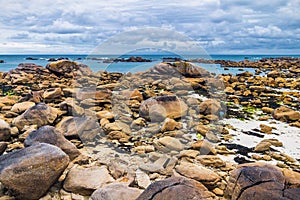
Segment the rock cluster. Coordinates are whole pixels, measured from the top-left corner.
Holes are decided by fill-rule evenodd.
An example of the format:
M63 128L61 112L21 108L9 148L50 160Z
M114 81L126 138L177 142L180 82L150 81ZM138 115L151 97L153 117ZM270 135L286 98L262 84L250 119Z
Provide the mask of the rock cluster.
M286 144L274 138L266 138L276 133L275 127L267 121L271 119L299 127L299 93L291 91L282 91L277 88L299 90L299 79L294 79L294 72L271 72L264 76L255 76L248 72L236 75L215 75L189 62L179 61L171 63L160 63L145 72L123 74L103 72L93 73L88 66L67 60L60 60L48 64L46 68L32 64L20 64L15 70L0 74L0 84L3 90L0 100L0 195L6 198L15 197L21 199L108 199L140 200L149 199L247 199L300 199L299 164L297 160L277 150ZM246 133L262 139L253 148L231 143L234 127L223 123L223 119L231 116L243 118L255 118L258 114L262 122L257 130ZM277 161L278 167L268 164L259 164L256 160ZM245 162L256 162L251 164L237 165Z

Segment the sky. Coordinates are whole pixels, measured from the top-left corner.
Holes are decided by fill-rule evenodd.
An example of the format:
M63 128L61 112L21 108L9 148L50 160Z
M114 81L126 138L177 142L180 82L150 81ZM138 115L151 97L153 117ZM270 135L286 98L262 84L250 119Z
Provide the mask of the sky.
M147 47L158 41L164 43L167 38L167 33L173 32L172 37L181 34L182 38L186 37L200 45L208 54L300 54L300 0L241 0L151 0L84 0L26 0L0 0L1 9L0 16L0 54L89 54L105 44L111 43L116 38L123 40L124 46L130 42L145 41L139 43L139 47ZM143 40L141 33L153 38L151 39ZM117 48L113 43L110 47ZM119 37L122 33L125 37Z

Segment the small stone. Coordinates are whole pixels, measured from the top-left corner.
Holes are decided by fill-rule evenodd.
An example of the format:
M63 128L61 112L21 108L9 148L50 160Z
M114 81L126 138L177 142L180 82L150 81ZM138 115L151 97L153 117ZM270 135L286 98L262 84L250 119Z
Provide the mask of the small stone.
M195 158L201 153L199 151L195 150L184 150L180 152L179 156L180 158L183 157Z
M100 119L104 119L102 118L109 119L113 119L114 117L114 116L111 112L107 111L100 111L96 113L97 118Z
M179 151L183 150L184 146L178 139L168 136L164 136L166 137L161 138L156 141L158 143L156 143L158 147L157 148L157 149L161 149L166 148L168 152L169 151L172 150Z
M111 131L108 135L108 139L113 140L117 140L124 143L128 142L130 137L126 134L120 131Z
M200 154L203 155L211 154L216 155L217 151L216 150L211 143L206 140L199 140L197 141L192 144L192 148L196 150L200 150Z
M151 183L149 176L144 172L139 169L135 172L136 177L136 181L139 187L143 189L146 189Z
M270 117L268 116L261 116L263 117L259 117L258 120L261 121L266 121L270 119Z
M161 132L172 131L176 129L179 129L183 126L180 123L175 121L174 119L166 118L163 123L162 127L161 128Z
M267 134L272 134L272 130L273 128L264 124L260 124L260 131Z
M198 156L197 159L198 161L199 159L200 163L206 166L209 166L213 167L218 168L226 166L226 164L220 157L213 155L200 155L202 156Z
M254 149L255 152L262 152L270 150L270 146L272 145L270 142L266 141L260 141L262 142L258 143Z
M43 94L43 98L48 102L55 100L62 97L63 94L61 88L49 88L51 89L47 89Z
M268 114L273 114L271 113L275 110L273 109L268 107L264 107L263 106L262 111Z
M218 196L223 196L224 195L224 191L219 188L216 188L211 191Z
M196 131L202 135L202 136L206 136L206 132L207 134L209 130L208 126L206 126L201 124L199 125L198 125L194 127L195 131Z

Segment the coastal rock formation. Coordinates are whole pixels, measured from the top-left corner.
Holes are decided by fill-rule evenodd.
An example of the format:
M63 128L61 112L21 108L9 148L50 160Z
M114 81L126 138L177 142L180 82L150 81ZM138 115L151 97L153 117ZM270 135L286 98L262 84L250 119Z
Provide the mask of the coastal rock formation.
M36 199L45 194L41 199L110 199L225 199L224 194L228 185L227 199L241 199L245 197L263 198L279 185L282 189L281 196L277 196L278 190L274 191L275 198L284 199L299 199L299 156L291 152L297 152L297 141L281 139L295 137L299 131L299 98L300 80L297 74L288 70L291 66L297 66L298 61L293 59L289 61L285 59L242 62L247 66L253 64L263 67L257 70L226 74L212 74L188 62L176 60L158 64L145 72L120 74L101 71L89 74L83 65L63 59L46 68L32 64L23 64L7 73L0 73L0 136L6 141L0 141L0 161L5 158L5 163L12 162L9 166L29 163L33 163L33 170L17 168L13 173L22 173L31 187L36 180L30 173L36 173L35 169L49 167L37 175L42 180L43 189ZM46 172L51 164L53 155L37 145L51 146L51 152L61 153L62 159L71 160L67 168L60 169L66 165L63 160L56 163L61 175L48 185L43 185L48 175ZM27 185L16 180L17 176L13 176L10 183L5 173L6 183L0 183L0 196L8 199L17 197L24 199L29 193L19 197L14 187L24 189ZM33 159L26 157L28 149L35 148ZM279 167L267 167L257 164L262 161ZM17 160L10 156L18 153L22 159ZM239 163L254 163L258 166L247 164L242 167ZM36 194L35 187L28 192ZM241 173L235 175L237 169Z
M69 157L62 151L57 147L47 144L43 143L39 143L18 151L7 154L0 157L0 181L3 185L14 193L17 198L22 199L37 199L44 195L47 191L59 177L64 170L67 166L69 162Z
M163 199L182 200L201 199L206 200L213 199L213 194L207 190L207 188L199 182L195 181L196 180L189 179L182 177L174 177L153 183L136 199L139 200L156 200Z

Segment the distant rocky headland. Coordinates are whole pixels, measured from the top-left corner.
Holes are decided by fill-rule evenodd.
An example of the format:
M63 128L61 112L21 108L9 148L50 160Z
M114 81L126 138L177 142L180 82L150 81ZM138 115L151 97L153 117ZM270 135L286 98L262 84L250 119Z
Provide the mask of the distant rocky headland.
M88 65L65 59L56 59L44 66L27 63L22 63L9 72L0 72L0 199L106 199L143 200L166 199L178 200L203 199L280 199L293 200L300 199L300 151L297 145L300 135L300 58L274 58L251 61L246 60L238 62L221 60L205 60L201 59L185 61L167 59L163 62L155 65L147 71L134 73L110 73L106 71L93 72ZM256 68L256 74L246 71L236 74L213 74L202 68L200 63L219 64L223 67ZM131 57L127 59L109 59L109 62L151 62L141 57Z

